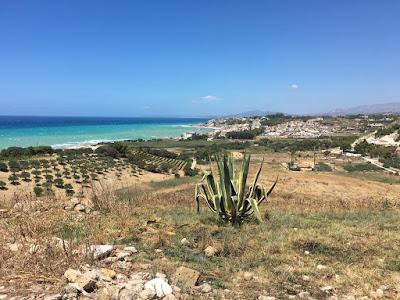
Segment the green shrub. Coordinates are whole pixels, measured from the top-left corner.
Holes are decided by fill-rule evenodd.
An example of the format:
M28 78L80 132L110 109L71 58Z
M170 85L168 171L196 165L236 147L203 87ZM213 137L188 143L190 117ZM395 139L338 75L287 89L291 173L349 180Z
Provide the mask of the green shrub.
M21 177L22 177L24 181L30 181L29 179L31 175L29 172L24 171L21 173Z
M257 129L238 131L234 131L228 132L226 133L226 137L230 139L241 139L243 140L250 139L248 140L253 139L264 132L264 128L255 128Z
M6 163L2 162L0 162L0 172L8 172L8 167Z
M0 181L0 190L5 190L6 188L6 183L4 181Z
M33 189L34 194L38 197L42 196L43 192L43 189L41 187L37 186L36 185Z
M332 167L329 165L325 163L321 162L315 165L313 170L319 172L330 172L332 171Z
M350 163L343 166L343 168L348 172L357 172L374 171L381 171L382 169L377 166L370 163L366 163L352 164Z
M19 184L18 179L19 179L17 175L13 174L9 176L8 179L11 183L13 185L17 185Z
M191 168L192 162L190 161L186 163L183 170L184 171L184 175L187 176L196 176L198 173L198 169L194 168L194 169Z

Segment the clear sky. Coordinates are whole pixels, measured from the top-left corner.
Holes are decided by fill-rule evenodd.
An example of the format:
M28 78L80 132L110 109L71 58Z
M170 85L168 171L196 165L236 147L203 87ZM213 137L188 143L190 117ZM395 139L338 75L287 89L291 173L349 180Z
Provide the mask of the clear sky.
M0 114L23 115L158 116L199 116L241 112L251 110L279 111L291 113L313 113L359 105L400 101L400 0L336 0L332 1L282 0L228 0L181 0L105 1L1 0L0 8Z

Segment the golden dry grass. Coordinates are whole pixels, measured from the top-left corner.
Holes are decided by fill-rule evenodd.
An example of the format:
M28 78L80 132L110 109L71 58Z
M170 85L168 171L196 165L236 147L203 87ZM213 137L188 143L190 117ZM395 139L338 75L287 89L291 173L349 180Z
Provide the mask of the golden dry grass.
M388 298L398 297L399 286L400 258L400 186L377 181L347 176L340 173L287 172L280 164L282 158L277 156L268 160L261 181L269 185L278 174L281 178L268 204L262 206L266 219L265 223L260 225L253 221L242 226L239 230L220 223L203 205L200 216L195 211L192 183L187 182L169 187L157 186L157 192L137 187L117 193L106 188L96 191L98 214L89 214L81 218L76 213L66 212L60 207L64 200L59 198L45 199L41 207L24 211L6 213L0 220L1 245L16 241L25 246L17 252L2 251L0 255L0 285L8 285L10 277L17 288L27 288L32 281L41 281L56 289L60 287L59 280L66 268L84 263L89 258L73 253L80 245L109 243L114 244L134 244L140 251L133 265L132 270L147 268L154 272L161 271L170 276L177 266L185 265L201 271L201 280L208 281L215 287L229 288L237 299L254 299L262 293L284 299L301 291L308 291L316 299L329 298L330 294L320 290L325 286L332 286L337 295L371 296L379 286L386 285L391 288L385 293ZM53 237L63 238L71 243L68 249L61 248L51 243ZM203 251L209 244L220 250L216 256L209 258L205 257ZM44 245L41 250L33 254L28 251L31 243ZM191 245L183 246L180 242L182 238L188 239ZM251 280L244 276L244 272L251 272ZM153 251L158 248L164 251L160 254ZM326 269L318 269L317 265L325 265ZM257 166L252 164L252 173Z

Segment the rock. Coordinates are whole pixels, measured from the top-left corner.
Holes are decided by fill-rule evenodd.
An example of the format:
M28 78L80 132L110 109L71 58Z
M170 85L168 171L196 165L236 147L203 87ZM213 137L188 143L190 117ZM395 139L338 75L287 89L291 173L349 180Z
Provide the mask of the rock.
M76 205L80 204L80 200L77 198L75 197L73 198L64 205L64 209L70 211L74 210L75 206L78 206Z
M164 280L166 279L159 278L155 278L145 283L144 287L146 288L144 289L148 289L156 293L157 297L161 298L166 296L170 294L172 294L172 289L170 285Z
M303 275L302 278L302 280L306 281L310 281L310 277L306 275Z
M53 294L55 295L50 295L44 296L43 300L60 300L62 299L62 295L60 294Z
M378 298L382 298L384 295L384 291L381 289L379 287L376 291L374 296Z
M211 246L207 246L204 250L205 256L210 257L214 256L217 252L217 249L215 247Z
M203 284L198 287L199 291L201 291L203 293L210 293L213 289L211 285L207 283L205 283Z
M110 263L110 264L115 262L119 260L118 259L117 257L106 257L104 260L104 262L109 263Z
M253 275L255 275L251 272L244 272L243 274L243 278L247 281L251 280L252 278L253 280Z
M76 197L74 197L68 202L71 204L75 206L76 205L81 203L80 199Z
M201 274L197 271L183 266L178 268L175 272L172 277L172 282L176 285L187 288L189 288L196 285L198 279L200 275Z
M310 297L310 293L305 291L299 293L298 294L297 296L301 299L309 299Z
M323 270L327 269L327 266L319 264L318 266L317 264L317 269L319 270Z
M335 289L331 286L324 286L326 287L322 287L321 290L322 291L326 293L330 293Z
M177 298L172 294L170 294L166 296L162 299L165 300L177 300Z
M101 259L107 257L111 252L114 248L112 245L91 245L89 248L89 253L92 253L95 259Z
M6 294L0 294L0 299L7 299L8 295Z
M188 240L185 238L184 238L179 242L183 245L189 245L190 244L189 240Z
M82 273L78 270L72 269L71 268L66 271L65 270L64 277L70 282L76 282L81 275L82 277Z
M276 300L276 298L272 296L267 296L261 295L256 299L261 300Z
M110 281L116 277L116 272L110 269L105 268L101 268L103 269L100 269L100 276L102 280L106 281Z
M127 251L133 253L137 253L138 251L134 246L131 246L123 248L124 251Z
M6 245L9 249L10 251L15 252L19 251L22 247L22 245L17 243L7 243Z
M96 286L96 281L94 280L96 276L94 273L88 272L82 274L80 271L72 269L68 269L63 275L67 278L68 282L72 284L71 286L75 288L79 291L83 290L89 293L93 292L95 290Z
M74 208L75 211L81 212L85 212L86 210L85 206L82 204L77 204Z
M154 292L154 291L150 289L146 289L144 290L139 293L139 298L143 300L149 300L155 297L156 296L156 292Z
M164 251L161 249L155 249L155 253L161 253Z
M117 259L121 261L125 259L125 258L130 256L133 253L126 251L118 251L116 254Z
M167 277L166 274L158 272L157 272L155 276L157 278L166 278Z
M306 255L309 255L311 253L308 251L304 251L305 256Z

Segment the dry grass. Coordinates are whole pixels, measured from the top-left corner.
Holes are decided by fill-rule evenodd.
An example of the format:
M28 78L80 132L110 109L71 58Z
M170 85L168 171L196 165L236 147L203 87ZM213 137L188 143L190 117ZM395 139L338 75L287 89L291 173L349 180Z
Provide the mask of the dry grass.
M135 189L114 192L106 186L94 191L93 204L100 212L80 218L76 213L68 213L61 209L63 199L45 199L44 205L24 211L12 211L0 220L1 245L15 241L25 246L17 252L0 251L0 285L7 285L10 278L16 287L25 288L33 281L39 281L58 289L61 275L68 266L85 263L90 258L73 253L81 245L106 243L115 244L133 244L140 250L132 269L141 269L146 264L151 264L151 271L162 271L170 275L177 266L185 265L201 271L201 280L208 281L215 287L224 287L233 291L236 299L254 299L262 293L282 298L300 291L308 291L315 299L324 299L330 296L320 289L330 284L338 295L368 296L382 285L391 286L388 297L396 298L395 288L399 289L400 255L400 197L400 186L374 181L365 181L338 173L299 173L287 172L271 161L264 171L264 183L270 184L276 175L280 174L280 180L269 204L262 206L267 221L260 225L253 221L238 230L221 223L204 206L200 215L196 215L193 197L193 186L185 181L181 185L174 183L154 192ZM207 259L203 253L204 248L211 245L220 250L216 256ZM60 247L54 243L54 236L68 240L68 247ZM41 245L40 251L30 255L28 250L32 243ZM247 281L242 274L247 271L253 272L253 279ZM180 244L182 237L192 242L187 247ZM163 254L155 253L156 248L163 249ZM319 264L327 266L322 271L317 268Z

